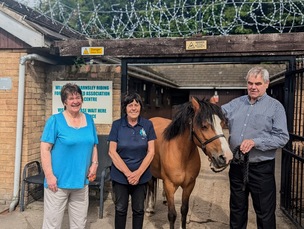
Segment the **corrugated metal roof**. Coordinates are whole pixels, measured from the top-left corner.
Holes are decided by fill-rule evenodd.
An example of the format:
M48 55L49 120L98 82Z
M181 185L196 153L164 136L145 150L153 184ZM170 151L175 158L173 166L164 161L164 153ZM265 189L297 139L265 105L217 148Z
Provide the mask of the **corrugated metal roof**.
M250 69L257 65L247 64L185 64L181 65L168 65L150 66L150 68L162 75L168 79L170 79L175 83L181 88L246 88L246 83L245 78L247 73ZM269 72L271 76L286 70L286 64L262 64Z

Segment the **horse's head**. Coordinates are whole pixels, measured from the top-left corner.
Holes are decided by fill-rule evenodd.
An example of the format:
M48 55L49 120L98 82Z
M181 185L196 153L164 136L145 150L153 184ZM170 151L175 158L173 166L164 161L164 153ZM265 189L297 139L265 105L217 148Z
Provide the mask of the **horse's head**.
M193 139L196 145L200 147L204 152L208 156L211 163L210 165L211 169L215 172L219 172L225 169L229 164L233 156L226 139L223 133L223 126L225 123L225 118L220 108L216 105L206 100L202 100L200 101L196 98L192 97L191 101L194 112L192 123L192 129Z

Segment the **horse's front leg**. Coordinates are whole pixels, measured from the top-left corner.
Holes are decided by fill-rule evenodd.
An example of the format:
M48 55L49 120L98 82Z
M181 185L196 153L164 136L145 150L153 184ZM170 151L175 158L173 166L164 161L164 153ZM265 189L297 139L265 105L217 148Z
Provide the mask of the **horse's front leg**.
M189 208L189 202L190 196L192 192L195 185L195 182L193 182L187 186L183 188L182 194L182 198L181 213L181 227L182 229L186 229L187 216Z
M174 229L174 225L176 220L177 214L175 207L174 198L174 194L177 189L171 182L166 182L165 180L164 184L164 188L166 196L168 208L168 218L170 225L170 229Z

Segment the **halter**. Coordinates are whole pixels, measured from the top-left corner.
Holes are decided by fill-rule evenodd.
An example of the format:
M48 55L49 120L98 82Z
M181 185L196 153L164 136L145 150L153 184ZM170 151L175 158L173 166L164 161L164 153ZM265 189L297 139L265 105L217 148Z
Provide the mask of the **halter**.
M225 139L225 135L224 134L220 134L216 135L213 137L209 139L204 142L199 138L193 129L192 125L192 121L190 124L191 128L192 132L191 130L191 135L195 135L193 136L198 140L201 145L201 147L205 155L208 157L209 161L211 160L207 154L206 153L204 149L206 148L206 145L217 139L221 137L224 137ZM223 171L227 166L224 167L220 170L216 170L212 169L214 173L215 172L217 173Z
M200 143L204 153L205 153L206 157L207 155L210 162L211 160L204 150L205 149L207 144L221 137L225 137L224 134L220 134L213 137L209 139L204 142L201 141L198 137L196 133L192 130L192 133L194 136ZM226 169L227 166L223 167L222 169L218 170L216 170L212 169L212 171L217 173L222 171Z
M202 142L202 141L197 135L193 129L192 132L192 133L197 140L198 140L201 145L201 148L204 150L206 147L206 145L217 139L221 137L225 137L225 135L223 134L216 135L213 137L209 139L204 142Z

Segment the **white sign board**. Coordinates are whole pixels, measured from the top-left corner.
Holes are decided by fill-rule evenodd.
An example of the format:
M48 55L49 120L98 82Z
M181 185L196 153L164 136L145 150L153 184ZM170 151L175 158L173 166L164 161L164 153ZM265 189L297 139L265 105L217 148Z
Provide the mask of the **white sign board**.
M12 81L11 77L2 78L1 76L0 81L0 90L11 90L12 88Z
M83 102L81 111L89 114L93 117L95 124L112 124L112 100L113 94L112 81L53 81L52 96L53 101L52 108L53 114L61 112L64 110L60 95L61 90L62 86L68 83L75 83L81 88L83 96Z

